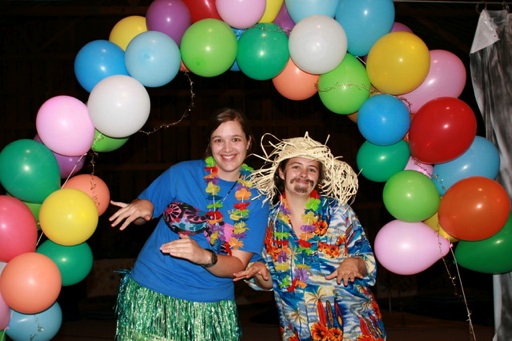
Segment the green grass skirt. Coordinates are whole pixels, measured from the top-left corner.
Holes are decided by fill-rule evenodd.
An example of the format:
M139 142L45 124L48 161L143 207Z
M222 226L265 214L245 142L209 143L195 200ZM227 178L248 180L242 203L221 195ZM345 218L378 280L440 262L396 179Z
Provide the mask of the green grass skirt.
M116 305L117 321L117 340L124 341L238 341L241 333L239 324L236 304L234 300L226 300L218 302L196 302L179 299L164 295L141 286L128 275L125 275L121 283Z

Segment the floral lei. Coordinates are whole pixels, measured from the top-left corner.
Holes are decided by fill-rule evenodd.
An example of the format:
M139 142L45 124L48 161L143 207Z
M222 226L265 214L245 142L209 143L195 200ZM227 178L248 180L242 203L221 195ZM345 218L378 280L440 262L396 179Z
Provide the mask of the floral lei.
M306 203L306 207L302 216L303 224L301 228L302 233L298 236L299 240L298 242L299 246L296 250L291 250L289 240L291 237L289 212L289 207L284 193L281 195L279 207L277 213L276 225L274 231L268 231L266 243L267 252L271 256L275 263L276 270L284 273L289 272L291 257L300 257L304 259L314 255L322 245L319 241L320 237L324 236L327 231L328 225L320 213L321 207L321 199L318 192L314 189ZM306 288L307 279L309 278L307 262L296 262L299 264L293 272L293 276L287 276L281 280L280 286L285 287L289 292L294 291L296 287Z
M231 249L238 249L243 246L243 239L249 229L246 223L249 216L249 211L248 207L250 203L252 182L248 179L253 169L245 164L241 165L240 176L234 186L235 192L235 198L239 201L234 204L233 209L229 211L230 217L234 222L233 228L233 232L230 237L225 235L224 224L225 224L223 215L220 210L226 197L223 198L219 196L220 189L218 171L215 160L211 155L205 159L205 169L208 174L204 177L206 184L205 191L209 202L207 206L208 211L206 214L208 221L209 228L205 232L207 238L212 246L219 245L221 250L227 254L231 254Z

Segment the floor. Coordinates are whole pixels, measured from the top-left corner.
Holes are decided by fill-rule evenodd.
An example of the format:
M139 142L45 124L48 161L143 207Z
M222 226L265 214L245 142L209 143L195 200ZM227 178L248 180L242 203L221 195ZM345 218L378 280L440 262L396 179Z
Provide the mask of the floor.
M472 333L468 322L443 319L400 311L391 311L383 309L384 320L388 334L388 341L469 341L491 341L495 330L491 326L471 324L473 331ZM59 332L53 340L58 341L99 341L115 339L115 321L111 313L103 309L95 309L90 307L86 311L82 312L80 317L63 322ZM275 322L275 311L270 302L239 306L240 318L243 330L242 341L279 341L278 327Z

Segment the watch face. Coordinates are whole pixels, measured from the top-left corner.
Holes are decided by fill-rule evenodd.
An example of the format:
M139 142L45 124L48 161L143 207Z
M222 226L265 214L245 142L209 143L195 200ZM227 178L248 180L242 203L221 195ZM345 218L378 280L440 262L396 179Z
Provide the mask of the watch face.
M172 231L179 233L184 233L190 235L196 234L204 231L208 226L206 214L193 206L182 202L171 202L163 212L164 220Z

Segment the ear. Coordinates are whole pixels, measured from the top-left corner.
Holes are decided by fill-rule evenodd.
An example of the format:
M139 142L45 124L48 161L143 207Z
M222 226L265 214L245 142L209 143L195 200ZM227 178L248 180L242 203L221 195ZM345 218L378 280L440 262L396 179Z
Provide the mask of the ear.
M284 180L285 176L284 178L284 173L282 169L280 168L278 168L279 179L280 178L282 180Z

